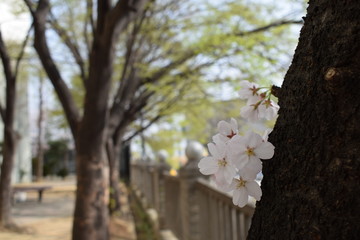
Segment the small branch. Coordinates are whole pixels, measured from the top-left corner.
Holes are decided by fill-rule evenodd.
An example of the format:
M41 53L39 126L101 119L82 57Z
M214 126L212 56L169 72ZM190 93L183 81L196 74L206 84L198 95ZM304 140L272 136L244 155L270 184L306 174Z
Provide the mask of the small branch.
M95 34L95 25L93 15L93 0L87 0L86 3L86 9L87 7L86 13L86 17L84 23L84 31L83 31L86 47L88 51L88 55L90 52L90 48L91 44L90 40L88 36L88 24L90 24L92 36L93 35Z
M21 50L16 60L16 62L14 76L16 78L18 74L20 63L23 58L23 56L25 52L25 48L29 39L30 33L33 27L33 22L28 30L27 34L24 41L23 42L21 48Z
M0 101L0 112L1 118L4 123L5 120L5 112L3 107Z
M123 141L125 143L129 142L132 139L136 136L144 131L154 124L156 122L162 118L164 116L160 115L157 115L157 116L150 120L146 125L141 127L141 128L137 130L130 136Z
M285 25L294 24L303 24L303 20L282 20L284 21L280 21L272 23L271 23L262 27L257 28L253 29L253 30L236 33L235 36L240 36L240 37L249 35L260 32L268 30L272 28L281 26Z
M86 86L87 79L86 76L85 72L84 61L81 55L77 45L71 38L67 33L64 28L62 28L53 15L50 13L51 18L50 23L53 28L60 38L68 48L72 54L80 70L80 74L81 78L83 81L84 86Z
M28 8L32 16L34 16L35 12L34 7L33 5L35 4L30 1L32 0L24 0L24 1Z

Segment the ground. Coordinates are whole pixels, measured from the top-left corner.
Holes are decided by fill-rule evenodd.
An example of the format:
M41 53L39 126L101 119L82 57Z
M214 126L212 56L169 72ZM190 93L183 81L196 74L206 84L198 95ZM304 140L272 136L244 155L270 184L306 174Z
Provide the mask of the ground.
M72 215L74 210L75 188L75 181L71 178L63 181L58 179L45 181L41 183L34 183L30 185L51 185L52 189L44 192L42 202L38 204L37 197L37 193L33 192L26 193L27 197L26 201L14 203L12 211L14 222L21 228L17 232L1 229L0 232L0 240L71 240ZM134 226L126 195L124 193L121 199L122 205L121 212L112 218L110 226L111 236L111 240L134 240L136 239ZM121 185L122 193L127 191L124 185Z

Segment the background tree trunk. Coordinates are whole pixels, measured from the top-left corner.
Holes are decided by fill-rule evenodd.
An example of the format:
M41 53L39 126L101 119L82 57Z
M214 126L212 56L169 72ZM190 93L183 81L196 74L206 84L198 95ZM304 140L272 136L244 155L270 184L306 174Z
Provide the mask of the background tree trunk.
M360 2L355 0L343 1L311 1L294 58L278 96L280 108L278 120L269 140L276 146L273 160L264 161L264 179L262 183L263 195L257 206L249 234L249 239L357 239L360 235L360 178L360 130L359 126L360 108Z
M37 156L36 177L36 181L41 181L43 176L43 162L44 157L43 140L43 124L44 120L43 101L43 88L44 82L41 71L39 71L39 108L38 129L38 143Z
M10 58L3 40L1 32L0 33L0 56L2 61L6 82L6 91L5 110L1 109L2 113L2 119L4 123L4 132L3 155L3 159L1 167L0 186L0 226L8 227L11 223L11 181L12 169L14 164L16 144L17 138L16 133L14 129L15 113L16 95L16 74L19 64L23 52L20 53L18 60L16 64L15 73L12 70L11 65ZM24 45L25 47L27 39L25 40Z
M0 225L6 227L12 224L11 215L11 181L12 169L14 164L16 140L14 132L11 125L5 128L4 133L3 156L3 161L1 167L0 190Z

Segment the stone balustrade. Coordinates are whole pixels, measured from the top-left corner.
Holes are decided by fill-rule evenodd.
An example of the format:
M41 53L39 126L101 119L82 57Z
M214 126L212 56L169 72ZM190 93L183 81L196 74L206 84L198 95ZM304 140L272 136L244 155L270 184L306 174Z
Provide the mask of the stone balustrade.
M151 211L154 221L154 225L159 232L163 232L163 239L196 240L245 240L250 226L252 216L254 211L254 207L249 205L242 208L233 205L231 197L227 194L216 189L205 177L200 174L197 165L202 156L202 146L198 143L190 143L186 150L188 161L186 165L179 169L178 176L170 176L169 171L170 167L165 164L165 159L161 158L158 164L140 161L131 164L131 184L137 194L142 200L143 206Z

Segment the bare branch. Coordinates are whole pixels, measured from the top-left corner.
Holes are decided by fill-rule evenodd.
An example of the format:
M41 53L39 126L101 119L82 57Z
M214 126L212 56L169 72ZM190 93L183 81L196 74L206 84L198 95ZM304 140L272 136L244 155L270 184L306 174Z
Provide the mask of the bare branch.
M236 33L235 36L241 36L239 37L246 36L256 33L268 30L272 28L281 26L285 25L294 24L303 24L303 20L281 20L283 21L274 22L269 24L262 27L256 28L252 30Z
M87 78L85 72L84 61L80 53L79 48L76 42L72 40L72 38L68 35L66 30L60 25L55 17L50 13L51 18L50 21L49 21L52 27L66 46L67 46L75 60L80 70L80 75L83 82L84 86L86 86Z
M5 121L5 112L3 107L0 101L0 115L3 122Z
M84 33L83 31L86 46L89 54L90 50L91 42L88 36L88 24L90 24L91 31L94 36L95 30L95 26L93 14L93 0L87 0L86 3L86 16L84 24Z
M160 115L158 115L152 119L144 126L143 126L135 131L133 134L124 140L122 141L125 143L129 142L130 141L139 134L143 132L155 123L160 120L163 116L159 114Z
M29 28L26 36L25 39L22 44L20 53L19 54L16 60L15 70L14 75L15 78L17 78L18 73L21 60L23 59L24 51L25 53L25 48L29 39L30 33L33 27L33 24L31 24L30 28Z
M34 8L34 3L30 0L24 0L24 1L28 8L32 16L34 16L35 11Z

